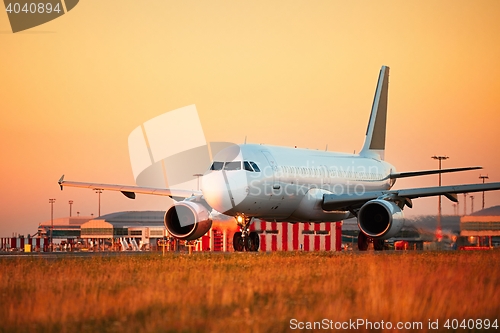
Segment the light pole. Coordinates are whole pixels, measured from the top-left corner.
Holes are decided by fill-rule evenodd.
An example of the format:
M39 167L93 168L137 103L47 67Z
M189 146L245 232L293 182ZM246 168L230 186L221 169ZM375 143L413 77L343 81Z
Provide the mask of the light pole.
M94 189L98 195L98 215L100 218L101 214L100 215L101 208L101 197L102 189L96 188Z
M485 199L485 193L483 190L482 195L482 208L484 211ZM485 179L489 179L488 175L485 176L481 175L480 174L479 178L482 179L482 183L484 184L485 183Z
M467 207L466 203L467 199L467 194L469 193L463 193L464 197L464 217L466 214L466 205Z
M53 199L49 199L49 203L51 204L51 227L50 240L50 244L51 250L49 251L53 252L53 227L54 229L53 222L53 204L55 203L56 199L52 198Z
M471 215L474 211L474 196L471 195L470 197L471 199Z
M438 198L438 209L437 228L437 235L439 241L441 237L441 195L439 195ZM444 156L435 156L437 155L430 157L439 161L439 170L441 170L442 166L442 160L446 160L450 157ZM439 186L441 186L441 173L439 173Z
M72 215L72 208L73 200L69 200L69 205L70 209L69 214L70 218Z

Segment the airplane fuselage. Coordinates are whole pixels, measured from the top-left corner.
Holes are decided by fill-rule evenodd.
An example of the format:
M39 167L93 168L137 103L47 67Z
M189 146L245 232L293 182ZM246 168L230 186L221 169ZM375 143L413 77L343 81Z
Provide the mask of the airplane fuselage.
M211 167L204 175L202 191L205 199L209 205L219 212L232 216L244 215L269 220L295 222L312 222L337 221L349 217L350 213L345 211L325 212L321 207L321 201L325 193L343 195L358 195L367 191L388 190L395 183L387 177L396 170L387 162L373 158L364 157L354 154L346 154L315 150L251 144L230 146L217 154Z

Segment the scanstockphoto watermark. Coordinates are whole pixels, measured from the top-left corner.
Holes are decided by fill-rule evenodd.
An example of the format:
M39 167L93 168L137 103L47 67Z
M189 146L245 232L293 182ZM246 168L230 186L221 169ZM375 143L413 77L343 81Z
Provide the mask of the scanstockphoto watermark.
M348 181L344 183L329 184L325 183L315 184L293 184L281 182L280 184L273 181L266 180L262 181L257 180L253 180L249 183L247 191L250 196L258 196L263 195L267 196L302 197L312 193L311 190L317 190L335 194L337 195L360 196L364 195L366 192L366 188L364 184L357 183Z
M336 179L340 178L361 181L383 181L387 180L387 176L384 171L375 166L354 165L354 161L351 162L352 165L343 166L345 165L324 166L326 165L315 166L314 160L313 162L307 161L303 166L296 166L280 165L273 167L268 166L261 168L264 177L269 177L273 176L281 178L285 178L328 179Z
M497 331L499 327L498 323L498 319L483 319L479 318L473 319L448 319L444 320L436 319L429 319L426 321L400 321L396 322L380 320L381 321L374 321L362 318L352 319L344 321L336 321L326 318L319 321L300 321L294 318L289 321L289 329L296 330L361 330L365 331L380 330L396 330L401 331L410 330L408 331L426 330L439 331L444 330L448 331L465 330L482 330L486 331L493 330Z
M387 330L421 330L425 328L428 329L432 329L432 322L426 323L419 321L398 322L394 323L390 321L373 321L361 318L355 319L350 319L346 321L337 321L325 318L319 321L300 321L294 318L289 320L289 327L293 330Z
M257 196L263 194L268 196L272 195L277 196L305 196L311 189L323 190L337 195L360 196L367 192L367 187L380 184L380 182L387 182L388 178L383 171L376 167L354 166L342 167L344 166L332 166L328 167L324 166L315 167L306 162L305 166L296 167L292 166L280 166L274 167L266 166L262 166L260 173L247 173L247 193Z

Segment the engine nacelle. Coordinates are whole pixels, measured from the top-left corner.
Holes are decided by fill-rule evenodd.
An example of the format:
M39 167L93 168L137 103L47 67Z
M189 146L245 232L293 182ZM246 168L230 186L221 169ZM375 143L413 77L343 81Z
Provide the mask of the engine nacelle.
M181 240L194 240L204 235L212 226L212 221L210 218L210 214L207 208L199 203L187 201L183 201L175 204L165 213L164 222L167 231L174 237Z
M375 199L364 204L361 208L358 214L358 225L361 231L367 235L379 239L387 239L397 234L403 226L404 222L404 218L403 213L399 206L392 202L384 200Z

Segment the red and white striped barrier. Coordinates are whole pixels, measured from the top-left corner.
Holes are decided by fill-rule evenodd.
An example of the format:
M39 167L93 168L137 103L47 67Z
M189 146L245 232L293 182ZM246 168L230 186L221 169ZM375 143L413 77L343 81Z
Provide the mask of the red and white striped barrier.
M260 234L260 244L259 251L295 251L299 250L308 251L341 251L341 222L312 223L314 224L300 223L293 224L289 223L265 222L254 222L250 227L250 231L254 231Z
M2 237L0 240L0 250L5 250L9 251L13 249L24 250L24 246L27 244L31 244L31 251L35 251L37 250L42 251L46 251L50 243L48 238L32 238L10 237Z
M259 221L254 223L250 227L250 232L258 232L260 239L260 245L259 250L264 252L273 251L341 251L341 237L342 231L341 222L331 222L311 224L303 223L295 223L297 224ZM233 246L233 238L234 234L239 228L224 228L214 227L195 244L195 251L234 251Z

